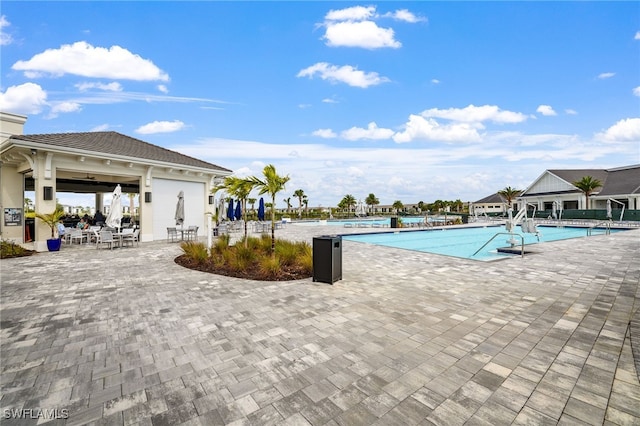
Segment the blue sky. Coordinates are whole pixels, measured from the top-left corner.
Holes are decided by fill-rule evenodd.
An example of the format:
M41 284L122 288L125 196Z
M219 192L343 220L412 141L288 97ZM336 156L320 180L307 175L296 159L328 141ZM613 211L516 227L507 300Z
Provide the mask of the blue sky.
M28 115L25 134L112 130L232 169L239 176L258 175L267 163L292 177L279 201L303 188L311 206L335 206L346 193L361 199L374 192L382 204L428 202L443 198L475 201L507 186L523 189L548 168L606 168L640 163L640 5L636 2L175 2L2 2L0 110ZM61 200L73 204L90 205L72 198Z

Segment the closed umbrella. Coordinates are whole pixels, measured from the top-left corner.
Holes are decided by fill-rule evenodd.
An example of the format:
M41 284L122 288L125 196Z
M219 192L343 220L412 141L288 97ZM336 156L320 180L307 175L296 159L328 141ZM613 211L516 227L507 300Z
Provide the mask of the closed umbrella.
M606 209L606 218L608 219L612 219L612 209L611 200L609 199L607 200Z
M120 228L121 224L122 215L121 192L121 187L118 183L113 193L111 205L110 209L105 222L108 227L115 228Z
M218 206L217 217L218 222L222 221L225 218L226 214L226 204L224 198L225 197L221 197L218 202Z
M258 220L260 221L264 221L265 217L265 210L264 199L261 197L259 201L258 216Z
M234 220L234 208L233 199L229 199L229 202L227 210L227 218L232 221Z
M180 225L182 227L184 223L184 215L185 217L184 208L184 195L183 191L180 191L178 195L178 201L176 207L175 217L175 221L176 225Z
M235 212L234 216L236 220L240 220L242 217L242 210L240 201L239 200L236 204Z

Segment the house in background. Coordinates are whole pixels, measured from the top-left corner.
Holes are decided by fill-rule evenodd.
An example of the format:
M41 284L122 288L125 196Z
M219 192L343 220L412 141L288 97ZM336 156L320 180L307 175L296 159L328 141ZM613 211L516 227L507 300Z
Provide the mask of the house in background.
M183 191L185 206L185 225L199 226L199 235L206 235L206 217L215 210L211 192L216 180L231 175L231 170L115 132L94 132L24 135L22 130L28 117L0 111L0 206L5 218L0 225L1 237L40 251L46 250L46 241L51 235L49 228L37 219L35 223L35 234L28 232L33 241L27 245L23 210L26 191L35 191L35 213L50 213L56 209L57 192L96 194L95 210L106 211L102 196L113 192L117 185L121 186L123 194L137 194L140 200L139 213L141 242L166 239L167 227L175 226L174 214L179 191Z
M475 216L490 215L498 215L507 213L508 206L506 200L500 195L497 192L495 193L476 201L472 203L470 214Z
M615 205L624 206L628 210L640 210L640 164L622 167L609 169L553 169L547 170L539 177L518 197L517 202L520 209L527 205L535 205L537 209L549 211L555 208L559 210L586 209L586 198L583 192L572 184L586 176L590 176L602 182L602 187L598 188L590 197L589 209L606 209L608 199L616 201Z

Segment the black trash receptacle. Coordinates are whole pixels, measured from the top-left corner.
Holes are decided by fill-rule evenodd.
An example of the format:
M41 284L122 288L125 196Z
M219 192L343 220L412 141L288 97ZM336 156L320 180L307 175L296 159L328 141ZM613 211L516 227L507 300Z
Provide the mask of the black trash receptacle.
M398 218L396 217L391 217L391 228L398 228Z
M313 281L322 282L332 284L337 281L342 279L342 245L340 236L322 236L313 238Z

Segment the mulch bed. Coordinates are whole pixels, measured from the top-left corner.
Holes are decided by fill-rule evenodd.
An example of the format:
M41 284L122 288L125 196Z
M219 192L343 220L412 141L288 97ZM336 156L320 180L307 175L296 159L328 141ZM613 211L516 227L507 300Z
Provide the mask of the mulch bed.
M283 266L276 276L267 276L261 271L257 265L251 265L246 269L240 271L226 267L218 267L210 262L205 262L200 264L185 255L181 255L174 259L176 263L186 268L214 274L238 278L261 281L290 281L310 278L312 275L293 266Z

